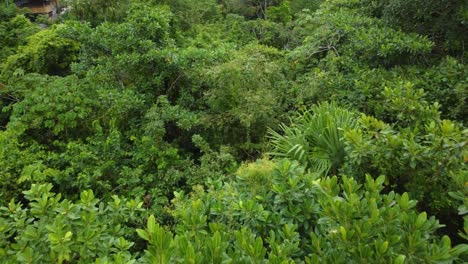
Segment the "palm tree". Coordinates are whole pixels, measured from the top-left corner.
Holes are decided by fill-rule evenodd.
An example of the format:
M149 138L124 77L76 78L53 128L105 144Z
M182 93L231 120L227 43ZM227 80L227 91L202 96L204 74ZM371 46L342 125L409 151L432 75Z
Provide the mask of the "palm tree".
M345 158L345 145L342 139L343 137L344 129L356 127L357 119L356 114L343 108L339 107L334 103L326 103L312 106L312 108L291 121L291 125L287 126L283 124L279 127L283 130L279 133L270 129L269 136L272 147L271 155L278 157L284 157L296 160L309 169L325 175L329 173L336 173Z

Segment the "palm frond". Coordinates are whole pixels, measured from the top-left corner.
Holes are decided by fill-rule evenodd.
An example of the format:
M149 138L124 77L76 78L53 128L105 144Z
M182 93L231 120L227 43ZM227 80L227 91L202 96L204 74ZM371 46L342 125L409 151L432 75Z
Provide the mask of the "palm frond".
M315 105L292 121L291 126L280 125L281 132L277 132L273 130L269 129L269 138L272 146L272 150L269 154L273 156L293 159L298 161L309 169L326 175L332 170L334 171L339 168L345 156L344 143L342 140L344 129L356 127L357 117L354 113L339 107L333 103L324 103L319 105Z

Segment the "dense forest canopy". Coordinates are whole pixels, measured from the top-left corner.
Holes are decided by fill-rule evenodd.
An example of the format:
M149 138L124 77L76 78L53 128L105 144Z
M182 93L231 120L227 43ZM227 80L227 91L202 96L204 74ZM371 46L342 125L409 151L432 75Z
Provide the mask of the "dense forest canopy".
M8 0L0 2L0 263L434 263L465 263L468 259L468 109L468 72L465 49L468 44L468 1L457 0L64 0L60 15L54 21L34 14Z

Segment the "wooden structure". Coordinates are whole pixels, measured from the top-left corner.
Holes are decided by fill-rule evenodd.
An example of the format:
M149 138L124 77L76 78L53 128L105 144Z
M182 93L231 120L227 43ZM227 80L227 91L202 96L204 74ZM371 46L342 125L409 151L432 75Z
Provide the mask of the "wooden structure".
M49 16L51 19L51 17L55 17L57 14L57 10L59 6L59 0L15 0L15 4L19 7L23 7L28 8L31 10L32 14L45 14Z

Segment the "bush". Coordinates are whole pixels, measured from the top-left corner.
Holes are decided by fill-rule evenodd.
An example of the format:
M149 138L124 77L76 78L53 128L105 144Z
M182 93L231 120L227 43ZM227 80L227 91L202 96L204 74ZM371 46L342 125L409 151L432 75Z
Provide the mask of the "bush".
M108 257L125 264L135 256L131 249L135 244L135 232L131 229L142 224L143 220L142 208L143 202L132 200L122 199L116 196L108 203L100 202L94 195L92 191L83 191L80 195L80 200L74 203L66 199L62 199L60 194L51 193L52 184L32 185L31 189L23 192L25 199L28 203L26 208L13 200L5 207L0 207L0 235L1 239L0 260L4 263L89 263L100 257Z
M260 161L256 164L250 164L239 171L238 179L231 183L212 182L207 193L197 187L189 200L180 193L176 197L174 214L177 222L175 229L176 236L184 235L192 238L193 244L198 246L198 234L214 234L214 228L222 234L222 230L236 230L247 228L262 239L269 262L276 260L315 263L360 263L364 262L375 263L410 263L446 261L454 260L458 254L466 250L464 245L452 250L449 237L437 238L435 231L441 226L433 216L429 218L425 212L419 213L415 210L416 201L410 200L407 193L400 195L393 192L381 194L385 180L383 176L373 180L368 174L363 185L357 183L354 179L342 176L340 180L336 177L320 179L306 173L297 164L286 161L274 164L267 161ZM235 247L236 243L232 237L226 236L227 244ZM236 253L227 249L226 260L233 257L228 252Z
M458 230L460 221L456 216L456 206L453 199L444 194L453 187L454 183L452 176L461 173L464 167L464 157L466 150L467 131L455 123L447 120L440 120L426 121L424 125L418 128L395 130L390 126L372 117L362 115L357 128L349 130L344 133L347 156L342 172L355 177L360 177L365 171L374 175L386 175L388 188L401 192L409 192L411 197L420 200L419 209L438 216L448 227L448 232L453 235Z
M276 163L264 160L244 166L238 173L238 178L229 184L218 181L211 181L209 192L196 186L190 198L177 192L171 212L174 218L174 225L168 228L159 224L154 216L150 216L145 224L143 220L146 213L142 208L144 202L122 199L113 195L110 202L104 203L96 199L92 191L82 191L79 200L75 202L64 200L58 195L51 192L52 184L32 185L31 189L23 192L27 206L11 201L7 207L0 208L0 258L1 262L40 263L170 263L175 262L218 263L228 261L236 263L290 263L297 262L316 263L320 262L331 263L396 263L451 262L468 249L463 245L452 248L449 237L437 238L434 233L440 226L435 218L415 211L416 201L410 200L407 193L400 195L393 193L381 194L385 177L379 177L375 180L368 175L363 185L348 177L317 178L307 173L295 163L287 161Z

